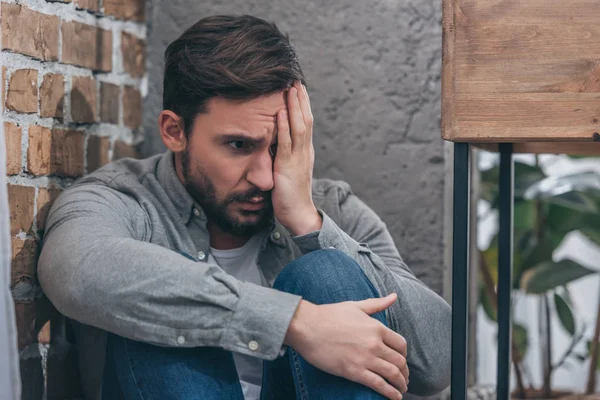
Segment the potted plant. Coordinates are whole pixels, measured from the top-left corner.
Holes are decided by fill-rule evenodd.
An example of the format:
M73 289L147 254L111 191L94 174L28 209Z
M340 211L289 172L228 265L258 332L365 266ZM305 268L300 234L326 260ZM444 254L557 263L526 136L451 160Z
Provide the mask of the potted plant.
M530 332L523 325L513 322L512 347L512 362L516 378L516 388L513 393L513 398L565 398L572 393L552 389L552 374L570 360L582 361L592 358L586 391L589 396L595 389L595 372L598 365L598 336L600 332L600 304L594 337L589 340L588 354L580 354L575 351L578 344L585 340L586 325L576 323L567 283L596 272L568 258L554 262L553 253L568 233L578 230L596 243L600 244L600 176L594 172L586 172L560 177L549 177L542 171L537 156L534 166L515 160L513 286L514 291L538 296L540 305L544 374L542 387L534 387L529 373L523 361L528 349ZM481 250L479 269L480 273L480 292L479 300L489 319L496 321L496 299L498 247L496 236L487 248ZM490 210L496 210L498 203L498 166L481 172L481 198L490 203ZM551 313L556 313L562 327L572 337L569 346L563 350L557 362L553 362ZM579 395L572 398L584 398Z

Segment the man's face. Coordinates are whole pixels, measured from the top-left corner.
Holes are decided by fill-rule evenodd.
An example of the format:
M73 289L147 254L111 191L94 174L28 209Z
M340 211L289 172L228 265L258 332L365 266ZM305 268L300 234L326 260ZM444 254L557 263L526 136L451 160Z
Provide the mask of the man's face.
M214 223L223 231L239 236L249 236L269 225L273 220L273 209L271 201L271 191L273 187L273 151L276 145L276 116L278 111L286 108L284 92L244 102L231 101L220 98L211 99L207 105L207 112L197 115L190 132L186 148L182 155L181 167L186 189L204 210L209 220Z

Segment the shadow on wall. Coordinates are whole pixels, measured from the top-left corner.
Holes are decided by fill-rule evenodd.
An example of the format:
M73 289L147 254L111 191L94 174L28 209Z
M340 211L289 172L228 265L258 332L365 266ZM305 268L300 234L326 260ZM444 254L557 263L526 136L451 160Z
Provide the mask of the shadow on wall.
M45 391L46 400L83 398L83 394L78 365L78 355L74 343L74 335L65 317L57 311L41 290L37 276L36 262L39 255L47 216L53 200L59 195L61 189L55 186L48 188L40 188L37 204L45 204L38 208L37 217L27 235L34 238L25 240L25 244L13 257L13 287L19 335L18 345L21 352L20 366L22 385L22 399L42 399ZM56 176L72 181L84 174L84 164L85 126L66 129L55 127L48 128L30 125L30 145L34 148L28 150L27 171L32 174ZM71 93L71 113L78 116L77 120L84 124L95 122L95 114L81 92L74 87ZM56 121L63 121L64 96L58 102L53 114ZM106 151L89 145L88 153ZM93 153L88 155L88 161L94 157ZM96 159L101 158L100 154L96 154Z

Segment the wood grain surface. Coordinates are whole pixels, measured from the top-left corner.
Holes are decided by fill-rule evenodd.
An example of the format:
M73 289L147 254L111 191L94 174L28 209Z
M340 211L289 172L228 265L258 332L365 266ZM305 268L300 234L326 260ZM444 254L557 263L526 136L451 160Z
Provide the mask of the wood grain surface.
M450 141L488 143L511 142L564 142L541 146L529 145L525 148L537 152L565 148L565 142L576 142L573 149L579 149L583 142L592 143L594 151L599 148L594 142L600 139L600 0L443 0L442 137Z

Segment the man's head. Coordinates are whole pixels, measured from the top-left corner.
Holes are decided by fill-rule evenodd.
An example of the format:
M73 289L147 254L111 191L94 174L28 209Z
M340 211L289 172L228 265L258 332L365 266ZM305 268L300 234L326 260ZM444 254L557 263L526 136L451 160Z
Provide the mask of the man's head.
M175 162L178 174L188 191L203 208L209 219L224 231L241 236L248 236L271 222L273 217L270 193L273 186L272 157L276 136L276 113L286 108L284 92L296 81L305 82L295 53L287 37L280 32L275 25L251 16L214 16L202 19L169 45L165 53L163 111L158 120L163 141L175 154Z

